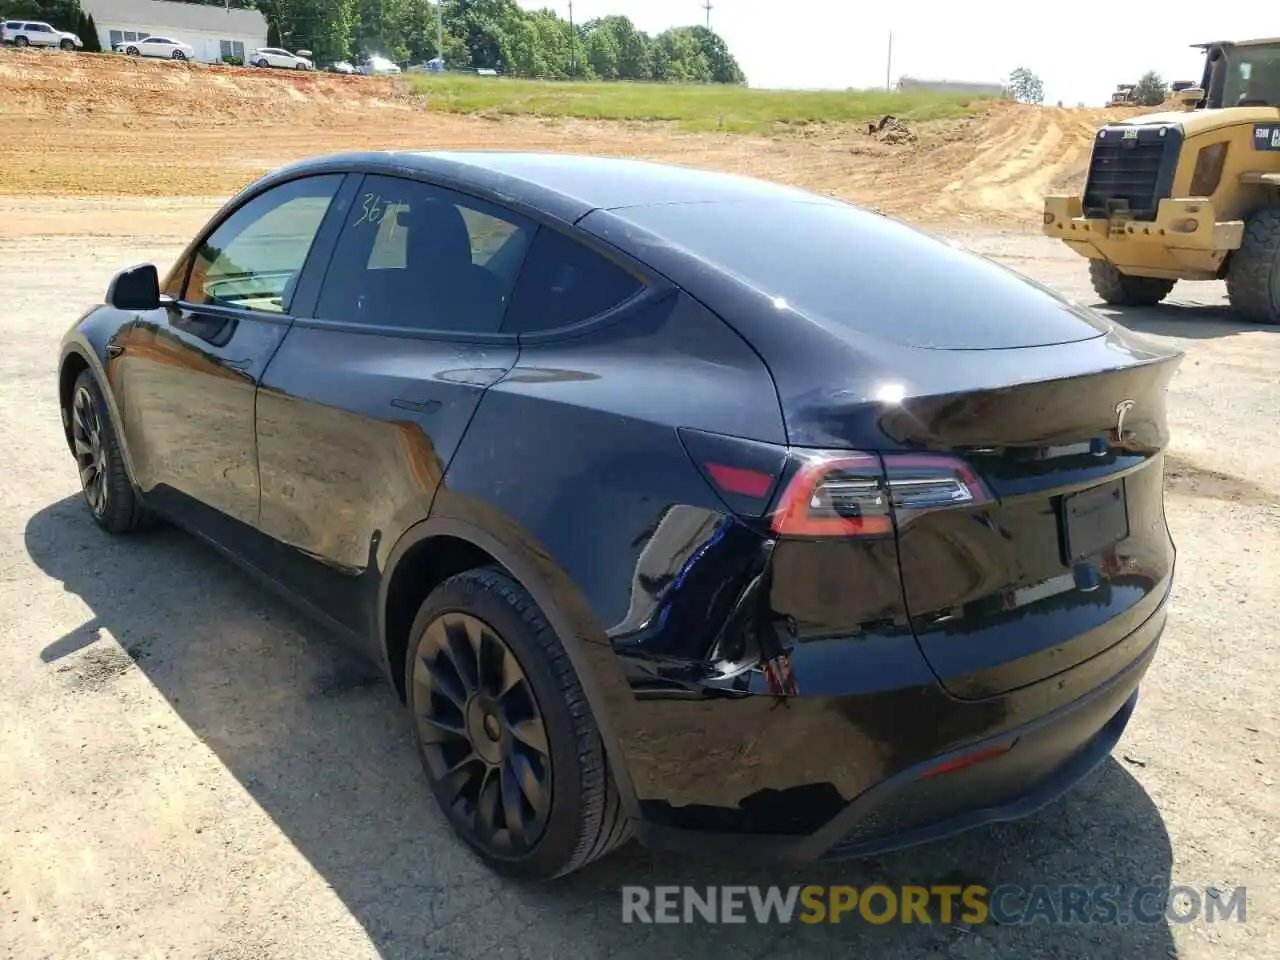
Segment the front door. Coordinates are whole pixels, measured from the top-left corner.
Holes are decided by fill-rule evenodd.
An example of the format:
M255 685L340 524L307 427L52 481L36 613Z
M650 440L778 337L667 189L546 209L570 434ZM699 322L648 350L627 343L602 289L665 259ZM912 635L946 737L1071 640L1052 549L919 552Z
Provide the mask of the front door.
M289 329L292 293L323 218L343 178L337 174L292 180L254 196L220 222L199 245L185 266L186 280L173 303L143 315L117 339L120 403L124 430L134 463L136 480L144 495L163 511L207 515L202 507L247 524L258 523L259 483L254 424L255 394L262 375Z

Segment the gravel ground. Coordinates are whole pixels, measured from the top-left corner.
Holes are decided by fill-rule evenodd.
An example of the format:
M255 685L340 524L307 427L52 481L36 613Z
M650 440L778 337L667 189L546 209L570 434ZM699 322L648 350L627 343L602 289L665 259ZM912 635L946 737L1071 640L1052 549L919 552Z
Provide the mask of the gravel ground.
M1280 663L1272 597L1280 562L1280 449L1272 414L1280 404L1280 329L1250 328L1229 320L1217 285L1183 284L1166 307L1125 313L1121 322L1188 351L1169 395L1174 436L1167 507L1180 557L1169 627L1130 728L1110 761L1071 794L1031 818L874 861L772 873L628 848L559 885L534 889L497 881L453 841L430 803L395 696L373 672L212 552L172 529L130 541L108 538L88 521L58 424L54 383L56 340L122 264L173 258L184 229L208 207L160 211L65 200L54 217L0 218L0 449L5 451L0 489L0 758L0 947L11 958L175 958L640 957L831 958L1280 957L1280 750L1280 709L1273 684ZM621 884L954 882L1172 885L1247 891L1247 922L1088 926L821 926L638 926L621 924ZM1090 303L1083 262L1046 239L1021 233L969 231L951 236ZM164 230L143 233L152 214L168 216Z

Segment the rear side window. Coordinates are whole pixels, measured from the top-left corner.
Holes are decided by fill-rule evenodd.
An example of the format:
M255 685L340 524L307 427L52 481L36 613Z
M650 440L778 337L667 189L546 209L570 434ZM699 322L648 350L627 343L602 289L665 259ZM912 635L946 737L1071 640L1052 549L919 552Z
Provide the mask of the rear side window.
M355 199L329 265L317 309L317 317L330 321L459 333L498 333L516 280L535 226L515 213L433 185L396 177L368 176Z
M621 304L636 295L644 287L641 280L605 257L551 228L543 227L538 232L524 262L503 328L505 333L530 333L571 325L599 315Z

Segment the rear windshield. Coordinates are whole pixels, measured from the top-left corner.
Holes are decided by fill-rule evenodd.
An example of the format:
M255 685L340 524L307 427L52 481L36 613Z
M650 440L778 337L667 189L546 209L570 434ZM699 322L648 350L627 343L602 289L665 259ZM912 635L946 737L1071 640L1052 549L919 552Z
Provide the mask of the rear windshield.
M660 205L621 209L618 215L762 291L815 322L843 333L862 333L906 345L939 349L989 349L1024 347L1085 340L1098 336L1105 330L1051 291L989 260L962 251L893 220L844 204L751 201Z

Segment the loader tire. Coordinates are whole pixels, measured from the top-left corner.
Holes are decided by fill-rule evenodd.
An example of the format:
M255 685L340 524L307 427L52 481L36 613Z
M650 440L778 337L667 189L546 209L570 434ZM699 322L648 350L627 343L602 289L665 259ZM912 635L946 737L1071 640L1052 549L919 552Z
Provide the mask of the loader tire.
M1257 211L1247 219L1241 247L1231 256L1226 278L1228 299L1232 308L1242 319L1254 322L1274 324L1280 323L1280 206L1271 206Z
M1094 290L1105 303L1118 306L1152 306L1157 304L1169 294L1175 284L1175 280L1127 275L1123 274L1107 261L1098 259L1091 259L1089 265L1090 278Z

